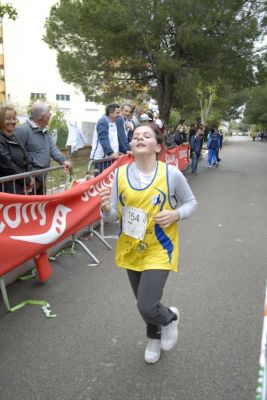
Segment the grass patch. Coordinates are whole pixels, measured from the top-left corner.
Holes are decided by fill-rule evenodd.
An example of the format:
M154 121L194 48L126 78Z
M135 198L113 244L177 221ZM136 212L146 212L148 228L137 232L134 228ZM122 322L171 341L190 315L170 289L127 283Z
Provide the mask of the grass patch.
M68 151L64 151L65 156L66 154L67 159L71 161L73 166L73 175L75 179L83 179L86 175L89 160L90 148L87 147L76 152L76 153L72 154ZM58 170L60 171L55 171L50 174L47 179L47 188L50 189L53 187L60 187L61 185L65 186L66 181L68 177L63 170ZM52 160L51 167L58 166L58 163Z

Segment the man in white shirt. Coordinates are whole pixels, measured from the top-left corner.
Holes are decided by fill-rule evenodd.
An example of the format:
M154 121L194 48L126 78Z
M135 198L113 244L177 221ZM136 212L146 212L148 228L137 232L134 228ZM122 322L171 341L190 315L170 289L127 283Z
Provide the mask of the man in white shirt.
M116 124L115 122L120 114L120 107L117 103L113 103L106 106L106 113L97 121L93 137L92 148L90 158L94 160L100 159L111 156L118 157L119 150L119 146L117 130Z

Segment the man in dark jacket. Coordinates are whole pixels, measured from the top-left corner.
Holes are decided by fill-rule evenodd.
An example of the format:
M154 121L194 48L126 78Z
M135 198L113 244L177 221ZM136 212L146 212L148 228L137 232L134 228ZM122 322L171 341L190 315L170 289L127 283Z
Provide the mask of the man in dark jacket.
M191 166L192 170L192 174L196 174L197 172L198 161L201 153L201 141L203 136L203 132L201 128L198 128L196 134L192 136L191 135L190 144L190 151L192 159L192 164Z
M118 135L119 148L119 152L124 154L131 149L128 141L129 133L131 130L132 132L134 128L134 124L132 120L131 122L132 110L132 106L129 104L123 104L121 107L121 112L119 116L116 120L116 123Z

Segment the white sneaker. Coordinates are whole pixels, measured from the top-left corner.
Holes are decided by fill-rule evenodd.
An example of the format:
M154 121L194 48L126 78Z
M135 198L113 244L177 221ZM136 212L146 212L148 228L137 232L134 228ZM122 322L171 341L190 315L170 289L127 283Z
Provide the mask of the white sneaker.
M161 337L161 345L162 349L166 351L170 350L176 345L178 338L178 330L179 316L179 312L177 308L173 306L169 308L177 315L177 320L175 320L170 323L166 326L162 326Z
M153 364L157 362L159 360L161 351L161 340L159 339L149 339L145 350L144 357L146 363Z

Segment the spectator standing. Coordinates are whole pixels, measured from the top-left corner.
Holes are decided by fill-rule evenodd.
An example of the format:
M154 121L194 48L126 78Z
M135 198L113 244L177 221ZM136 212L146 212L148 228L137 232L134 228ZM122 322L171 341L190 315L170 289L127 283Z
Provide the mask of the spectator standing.
M133 129L129 129L127 135L128 143L130 143L132 138L133 130L134 129L140 124L140 109L138 108L134 105L133 107L132 105L132 113L130 121L133 126Z
M190 144L190 152L192 160L191 169L192 167L192 174L196 174L197 172L198 162L201 152L201 141L203 136L203 132L201 128L198 128L196 133L192 136L191 135Z
M149 117L150 121L153 121L151 122L155 123L156 119L152 110L147 110L146 113Z
M159 361L161 350L171 350L177 342L179 313L177 307L167 307L161 301L164 287L170 271L177 271L178 257L178 221L188 217L195 209L196 201L186 180L181 172L173 166L157 161L157 156L162 148L163 135L154 130L152 124L144 124L137 127L134 131L131 146L135 161L129 165L120 167L117 171L113 184L111 194L109 188L101 189L100 194L102 215L106 220L115 222L119 218L122 230L117 241L116 254L116 262L119 267L126 269L131 286L137 301L137 307L146 324L148 341L144 356L146 363L153 364Z
M223 132L220 128L219 132L220 138L220 149L222 149L223 145L223 141L224 137Z
M191 137L195 135L196 133L196 129L195 124L191 124L189 130L189 144L191 140Z
M90 157L93 160L98 160L103 158L110 157L119 158L119 145L118 132L117 128L116 121L120 114L120 105L116 103L112 103L106 106L105 114L97 121L94 132L93 136L92 147ZM95 167L100 173L104 170L103 163L95 163Z
M24 147L14 135L14 131L16 126L16 112L14 108L9 106L0 108L0 176L4 177L9 175L13 175L29 171L30 169L29 161ZM0 192L20 194L25 194L31 191L33 186L33 179L29 178L26 178L24 183L24 179L19 179L13 182L11 181L0 185Z
M218 132L217 127L212 127L208 135L207 141L208 153L208 162L207 166L211 168L214 163L217 167L219 164L219 162L217 156L217 150L219 149L220 145L220 140Z
M158 118L155 121L155 123L158 127L160 131L163 135L165 134L166 130L165 126L164 121Z
M51 158L61 165L63 165L65 171L70 173L72 170L72 165L57 147L54 143L47 127L51 116L48 105L42 102L34 102L31 107L31 117L23 124L16 128L15 134L18 140L21 142L25 149L33 170L36 170L48 168L50 165ZM46 193L46 188L45 177L41 176L36 176L36 194L41 195Z
M155 124L156 124L163 135L166 133L166 127L164 121L165 120L160 119L157 113L154 113L154 120Z
M133 108L132 113L132 117L131 119L134 125L134 127L136 127L141 123L139 122L140 116L140 109L134 105Z
M149 123L149 124L155 132L156 132L164 136L164 135L160 129L158 125L159 124L156 124L155 120L151 111L148 111L140 115L140 123Z
M189 130L189 134L188 141L190 146L191 139L193 135L194 136L196 133L196 129L195 124L191 124ZM190 147L190 158L192 158L191 149Z
M132 120L131 121L132 111L132 106L129 104L123 104L121 108L121 110L120 114L116 120L116 124L117 128L119 145L119 152L124 154L131 149L130 148L128 138L131 134L130 131L132 132L134 128L134 124Z
M178 130L176 129L174 133L174 139L177 146L178 144L178 146L183 144L184 142L183 138L183 134Z
M203 134L201 141L201 149L202 151L204 140L205 134L205 130L204 125L200 122L199 121L196 125L196 130L199 128L202 130Z
M176 129L178 133L179 137L179 143L176 144L182 144L187 142L186 129L185 125L185 121L184 119L180 119L179 123Z
M169 129L166 134L165 137L165 143L168 148L172 148L176 146L177 145L175 141L175 127L174 127L170 129Z
M253 129L251 132L250 130L250 135L252 138L254 142L256 138L256 133Z
M141 114L139 119L140 123L149 122L153 123L151 122L153 122L153 117L146 112L145 112Z
M221 160L221 159L219 155L220 151L222 150L223 142L223 133L221 129L216 131L218 132L217 133L219 137L220 144L216 154L218 162L222 161Z

